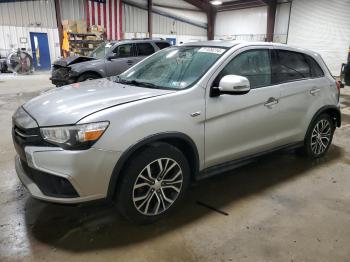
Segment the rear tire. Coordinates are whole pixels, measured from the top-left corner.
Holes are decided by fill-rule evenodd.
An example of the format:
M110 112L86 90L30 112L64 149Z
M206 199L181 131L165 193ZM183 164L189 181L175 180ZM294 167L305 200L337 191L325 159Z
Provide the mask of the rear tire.
M335 125L333 119L327 114L320 114L311 124L307 132L304 142L304 146L296 151L298 154L307 156L311 158L319 158L324 156L327 152L331 144L333 136L335 129Z
M149 146L134 156L128 162L126 167L122 172L122 180L117 189L117 206L121 214L127 219L138 224L147 224L152 223L164 217L175 208L181 202L188 187L190 179L190 169L187 159L179 149L167 143L156 143Z
M83 73L82 75L78 77L77 82L81 82L89 80L93 80L95 79L102 78L98 75L93 73Z

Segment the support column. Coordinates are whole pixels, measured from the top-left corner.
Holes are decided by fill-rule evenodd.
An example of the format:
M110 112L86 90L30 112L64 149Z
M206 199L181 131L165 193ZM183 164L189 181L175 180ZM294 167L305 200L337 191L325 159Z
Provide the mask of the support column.
M277 3L277 0L270 0L268 1L267 20L267 24L266 41L268 42L272 42L273 40L274 35L275 19Z
M63 55L62 48L63 31L62 24L61 13L60 6L60 2L59 0L55 0L55 5L56 17L58 32L59 37L60 51L61 55Z
M153 29L152 26L152 0L148 0L148 28L149 38L152 38Z
M213 7L210 7L207 12L207 36L208 40L213 40L214 38L214 30L215 22L216 12Z

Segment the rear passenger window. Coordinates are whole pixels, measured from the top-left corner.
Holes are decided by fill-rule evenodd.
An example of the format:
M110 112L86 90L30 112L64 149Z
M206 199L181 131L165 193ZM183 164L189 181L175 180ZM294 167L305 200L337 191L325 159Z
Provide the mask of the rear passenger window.
M155 44L157 45L159 49L163 49L168 47L171 45L169 43L165 42L156 42Z
M325 76L323 71L317 62L311 56L305 55L307 61L311 69L311 77L316 78Z
M220 79L226 75L237 75L246 77L249 80L251 88L255 88L260 87L267 86L271 84L271 71L269 54L269 50L250 50L252 51L247 51L238 55L230 62L226 66L220 73L216 80L215 79L214 85L218 86Z
M150 43L138 43L136 44L137 46L138 52L138 56L147 56L153 54L155 51L153 47Z
M273 72L273 77L274 83L279 83L291 81L311 77L311 71L310 67L303 54L295 52L288 51L282 50L277 50L277 65L273 67L274 71Z

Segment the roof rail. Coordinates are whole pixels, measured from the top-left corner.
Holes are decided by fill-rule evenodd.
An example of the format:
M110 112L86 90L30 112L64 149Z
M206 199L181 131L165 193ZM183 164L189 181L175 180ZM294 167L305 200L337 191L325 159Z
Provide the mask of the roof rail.
M132 38L128 39L121 39L120 41L136 40L166 40L163 38Z

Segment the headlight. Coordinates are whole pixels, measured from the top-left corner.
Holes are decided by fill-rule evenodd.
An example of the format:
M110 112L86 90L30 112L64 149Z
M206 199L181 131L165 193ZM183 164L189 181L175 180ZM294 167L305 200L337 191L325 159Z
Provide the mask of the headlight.
M57 145L63 148L72 150L77 149L86 149L91 147L102 135L107 128L110 122L96 122L98 123L81 124L79 125L69 126L49 127L40 129L43 139L49 142Z
M37 123L32 119L22 107L19 107L12 117L13 121L18 125L23 128L27 129L32 128L36 128L38 127Z

